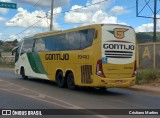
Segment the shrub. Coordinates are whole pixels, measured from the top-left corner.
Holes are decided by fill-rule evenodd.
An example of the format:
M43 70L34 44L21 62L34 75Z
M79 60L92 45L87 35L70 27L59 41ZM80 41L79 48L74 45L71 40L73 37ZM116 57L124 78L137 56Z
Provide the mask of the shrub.
M137 79L136 83L139 84L147 84L151 82L153 82L159 79L160 77L160 70L158 69L138 69L137 74Z

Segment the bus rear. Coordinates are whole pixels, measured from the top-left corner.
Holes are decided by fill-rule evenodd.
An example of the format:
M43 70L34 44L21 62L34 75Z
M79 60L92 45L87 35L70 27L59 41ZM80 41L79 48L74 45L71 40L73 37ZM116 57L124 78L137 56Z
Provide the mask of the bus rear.
M136 50L136 41L135 34L134 30L130 27L121 25L101 25L101 50L101 59L97 61L96 70L96 74L101 78L100 80L101 86L107 87L127 87L131 86L135 84L136 64L135 56Z

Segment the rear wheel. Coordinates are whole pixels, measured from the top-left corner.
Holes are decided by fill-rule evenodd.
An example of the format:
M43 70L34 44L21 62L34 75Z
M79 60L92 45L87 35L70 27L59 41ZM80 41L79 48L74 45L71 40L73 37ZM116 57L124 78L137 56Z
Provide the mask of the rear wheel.
M28 76L25 75L25 71L23 67L21 70L21 73L22 79L26 79L24 80L28 79Z
M70 72L67 76L67 84L68 88L73 90L77 88L76 87L74 80L74 76L72 72Z
M62 88L65 87L66 83L65 78L64 79L62 71L59 71L56 75L56 80L58 87Z

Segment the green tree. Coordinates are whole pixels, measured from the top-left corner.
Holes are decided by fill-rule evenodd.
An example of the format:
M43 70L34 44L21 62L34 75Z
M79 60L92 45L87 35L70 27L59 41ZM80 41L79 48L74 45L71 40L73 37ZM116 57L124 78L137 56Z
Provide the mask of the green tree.
M0 41L0 45L3 45L3 41L1 39Z
M136 35L138 43L144 43L149 42L153 42L153 32L140 32L136 33ZM160 32L156 32L157 36L157 42L160 42Z
M3 52L8 52L12 51L12 47L7 46L3 46L2 49L5 51Z
M18 40L16 38L13 42L13 44L15 47L18 43Z

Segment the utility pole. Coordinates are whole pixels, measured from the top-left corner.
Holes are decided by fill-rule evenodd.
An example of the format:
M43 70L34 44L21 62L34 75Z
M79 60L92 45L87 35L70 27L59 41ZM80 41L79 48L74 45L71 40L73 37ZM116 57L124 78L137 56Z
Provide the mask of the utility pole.
M50 25L50 31L52 31L53 25L53 6L54 0L51 0L51 12Z
M154 0L154 19L153 17L154 22L153 35L153 42L156 42L156 23L157 17L156 19L157 11L157 0Z
M144 3L144 7L141 7L143 8L139 10L139 1L141 0L136 0L136 16L139 17L148 18L152 18L153 20L153 40L155 43L157 39L156 38L156 22L157 24L156 20L159 19L160 19L160 18L157 18L157 15L160 11L160 9L157 10L157 1L159 0L154 0L154 4L153 8L154 6L153 10L149 3L152 1L150 0L146 1L148 0L144 0L145 4ZM153 18L152 16L146 16L140 15L141 13L147 6L153 14ZM142 0L141 1L142 3ZM160 3L160 0L159 1Z

